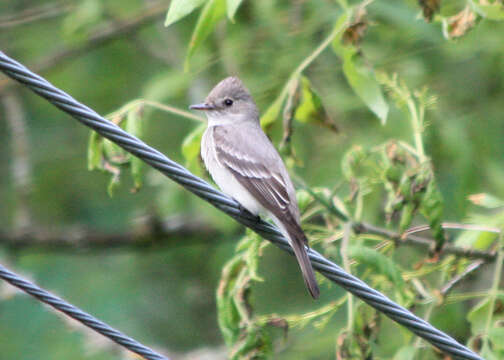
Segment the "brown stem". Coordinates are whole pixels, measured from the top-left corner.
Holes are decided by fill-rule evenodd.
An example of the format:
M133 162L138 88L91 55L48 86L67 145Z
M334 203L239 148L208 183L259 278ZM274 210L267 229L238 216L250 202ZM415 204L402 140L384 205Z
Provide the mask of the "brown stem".
M470 274L472 273L486 263L485 262L485 261L480 259L480 260L475 261L469 265L467 267L463 272L453 278L449 281L442 287L440 291L443 296L447 296L452 289L459 283L463 280Z
M399 233L378 227L374 225L366 223L354 223L353 228L356 233L368 233L383 236L392 239L396 245L407 244L423 248L434 249L436 243L435 240L414 235L407 235L403 236ZM440 253L449 254L470 258L475 258L485 260L490 262L496 260L496 253L492 251L485 251L468 248L459 247L449 244L445 244Z
M444 229L467 230L485 232L489 232L493 233L500 234L501 230L498 228L478 225L470 224L453 223L449 222L445 222L440 226ZM405 234L412 234L429 230L431 226L427 225L419 225L421 226L416 226L409 229L405 231Z

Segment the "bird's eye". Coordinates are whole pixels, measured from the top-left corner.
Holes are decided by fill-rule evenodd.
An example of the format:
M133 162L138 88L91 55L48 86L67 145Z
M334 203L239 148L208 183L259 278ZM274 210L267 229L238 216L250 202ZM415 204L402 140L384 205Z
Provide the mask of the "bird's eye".
M224 101L224 106L225 104L228 108L229 107L233 104L233 100L232 100L228 98L227 97Z

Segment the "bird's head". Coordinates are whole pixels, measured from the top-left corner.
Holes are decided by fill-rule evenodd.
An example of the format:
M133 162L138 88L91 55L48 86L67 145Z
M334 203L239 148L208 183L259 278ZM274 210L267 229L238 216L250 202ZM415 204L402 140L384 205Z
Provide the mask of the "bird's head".
M237 77L228 77L221 81L211 90L204 103L191 105L189 109L200 110L205 112L211 125L215 125L239 122L244 121L258 121L259 117L259 113L257 107L248 90Z

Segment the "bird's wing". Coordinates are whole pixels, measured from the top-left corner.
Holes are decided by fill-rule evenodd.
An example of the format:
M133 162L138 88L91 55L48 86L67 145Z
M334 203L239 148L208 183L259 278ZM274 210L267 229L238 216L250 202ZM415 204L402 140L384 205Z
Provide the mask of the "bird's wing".
M299 213L294 188L280 156L259 126L241 124L241 127L230 125L214 127L212 134L217 160L220 164L228 169L242 186L253 195L256 200L266 209L271 212L285 230L290 240L296 257L298 261L307 287L314 298L318 298L319 290L313 270L304 245L308 245L307 239L299 223Z
M227 126L219 126L214 128L213 133L217 159L221 165L226 167L235 177L241 185L245 187L259 202L266 209L275 215L283 217L287 214L293 215L291 196L294 190L290 180L285 178L286 171L281 159L273 146L259 128L252 127L247 130L254 131L254 134L246 133L245 129ZM298 205L294 201L295 211Z

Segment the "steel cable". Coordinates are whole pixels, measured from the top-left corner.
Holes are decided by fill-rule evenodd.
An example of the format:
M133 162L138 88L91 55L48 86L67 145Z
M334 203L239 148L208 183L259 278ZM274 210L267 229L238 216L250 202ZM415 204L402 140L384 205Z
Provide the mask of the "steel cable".
M76 320L88 327L107 337L113 341L135 353L140 355L149 360L170 360L159 354L101 321L95 318L91 315L74 306L54 295L21 277L0 265L0 277L11 284L50 306Z
M220 192L201 179L191 173L181 165L171 160L161 153L102 117L91 109L80 103L64 92L29 70L21 64L10 58L0 51L0 69L10 77L24 84L41 96L85 125L91 128L160 171L165 175L208 202L284 250L292 254L292 250L289 244L276 227L252 215L242 208L235 200ZM309 249L309 256L314 268L329 279L364 301L393 320L407 328L447 354L463 359L482 359L481 357L449 336L394 302L356 277L346 272L340 267L327 259L313 249Z

